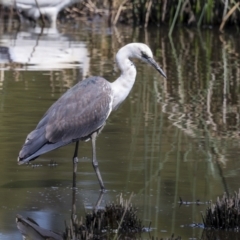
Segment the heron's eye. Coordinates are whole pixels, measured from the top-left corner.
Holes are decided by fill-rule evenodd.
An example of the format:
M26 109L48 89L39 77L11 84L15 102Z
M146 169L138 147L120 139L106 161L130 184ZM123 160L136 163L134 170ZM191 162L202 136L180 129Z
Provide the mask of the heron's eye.
M143 58L148 59L149 57L146 52L141 51L143 52L141 52Z

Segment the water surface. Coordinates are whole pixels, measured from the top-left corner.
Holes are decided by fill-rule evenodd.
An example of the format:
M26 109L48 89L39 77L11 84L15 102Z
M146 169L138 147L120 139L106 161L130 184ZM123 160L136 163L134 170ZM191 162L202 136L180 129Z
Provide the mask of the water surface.
M117 50L128 42L144 42L150 46L157 62L162 66L168 78L164 80L155 70L143 63L135 61L138 73L135 85L128 98L118 110L111 115L97 141L97 155L101 172L107 191L103 197L102 206L117 199L121 193L126 199L134 192L132 203L138 207L138 215L146 227L151 223L153 230L150 235L154 237L170 237L173 232L185 239L202 237L202 229L184 226L193 223L201 223L201 211L206 210L207 204L195 204L179 206L179 197L186 201L196 201L207 202L226 192L231 194L239 188L240 165L239 158L239 113L240 49L239 36L232 32L221 34L214 30L176 29L171 39L167 35L167 29L150 28L146 30L139 28L133 29L126 26L110 28L104 24L92 22L64 25L54 32L23 29L11 31L1 27L0 48L0 195L0 239L22 239L14 221L16 214L33 218L40 226L57 231L64 231L64 220L68 221L71 215L72 191L72 158L74 145L70 145L41 156L30 165L18 166L16 160L20 149L27 135L36 125L49 106L54 102L68 89L86 76L99 75L111 81L115 80L119 74L114 63ZM99 185L91 164L91 143L81 143L79 153L80 161L78 165L76 203L78 216L84 216L85 210L91 208L99 197ZM56 162L57 166L48 166L52 162Z

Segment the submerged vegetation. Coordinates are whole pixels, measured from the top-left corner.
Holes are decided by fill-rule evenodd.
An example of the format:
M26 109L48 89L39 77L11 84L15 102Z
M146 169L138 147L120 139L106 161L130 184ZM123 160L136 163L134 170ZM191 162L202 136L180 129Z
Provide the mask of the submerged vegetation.
M66 230L64 235L64 239L70 240L71 239L114 239L114 235L118 235L117 240L121 236L127 237L129 239L135 239L138 235L138 238L145 228L143 227L142 222L137 216L137 209L130 203L131 199L127 200L124 200L121 195L119 199L116 203L107 204L104 209L93 210L92 212L86 214L85 219L79 220L76 215L73 215L69 225L66 226Z
M205 228L210 228L228 230L235 230L239 231L240 225L240 189L239 192L235 192L234 196L228 196L225 192L221 199L218 196L216 203L207 208L205 215L204 217L203 215L203 220Z

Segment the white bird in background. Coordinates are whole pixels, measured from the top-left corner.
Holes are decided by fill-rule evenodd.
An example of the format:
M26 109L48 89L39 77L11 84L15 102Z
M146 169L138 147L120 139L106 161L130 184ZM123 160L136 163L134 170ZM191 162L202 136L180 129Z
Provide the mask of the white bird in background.
M36 23L39 18L40 18L41 14L45 16L49 19L51 27L56 28L57 17L59 12L67 6L77 2L81 0L0 0L0 4L2 4L9 7L13 7L16 8L19 14L21 22L25 22L28 20L34 21Z
M134 84L137 72L135 67L130 58L135 58L140 59L154 67L160 74L166 77L166 75L153 58L152 52L148 46L142 43L130 43L120 49L116 56L116 60L121 73L120 77L112 83L103 78L98 76L94 77L90 77L78 83L70 89L51 106L40 121L35 129L28 135L24 144L19 154L18 163L22 164L35 159L40 155L71 143L76 142L75 152L73 157L74 169L74 176L76 173L76 164L78 160L77 156L79 140L85 141L91 139L92 141L92 150L93 154L92 163L100 184L101 190L105 189L98 166L95 143L96 137L103 128L107 119L112 111L117 109L122 102L126 99Z

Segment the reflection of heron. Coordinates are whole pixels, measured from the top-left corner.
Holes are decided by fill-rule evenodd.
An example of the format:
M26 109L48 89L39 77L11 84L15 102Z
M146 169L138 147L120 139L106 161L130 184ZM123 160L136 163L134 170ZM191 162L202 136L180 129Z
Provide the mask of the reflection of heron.
M38 124L36 128L28 136L19 154L18 160L20 164L33 160L42 154L76 141L75 151L73 156L74 168L75 173L78 160L77 156L79 140L92 140L92 148L93 154L92 163L100 184L101 189L105 188L100 173L96 157L95 142L97 136L104 126L107 119L112 110L117 109L119 105L123 102L128 95L134 84L136 75L136 68L129 58L138 58L151 65L160 73L165 77L167 76L154 60L153 55L150 49L147 45L140 43L130 43L119 50L116 56L116 60L121 73L120 77L115 82L111 83L101 77L91 77L80 82L70 89L56 102L48 110Z
M81 238L80 235L81 233L88 237L93 232L86 228L86 223L81 221L77 216L76 211L76 189L72 189L72 209L70 222L69 224L71 227L66 226L65 231L61 232L55 232L42 227L33 219L29 217L25 218L17 213L16 220L17 228L18 228L24 239L40 240L47 239L57 240L70 239L90 239L87 237ZM97 213L103 197L104 192L99 192L99 195L94 207L93 208L93 213L91 214ZM118 207L114 207L114 211L112 208L111 211L116 215L123 214L124 211L120 212ZM92 229L96 228L95 224L93 224ZM103 223L108 221L104 221L105 218L103 218ZM110 213L105 215L111 215ZM114 223L117 221L115 219ZM91 219L94 221L94 218ZM124 207L126 206L124 203ZM46 222L46 220L43 221ZM66 225L66 220L65 223ZM98 233L99 235L99 230Z
M45 29L41 32L40 28L29 28L28 31L23 31L19 32L15 35L9 34L2 34L0 37L0 69L8 69L10 63L17 63L14 70L28 70L32 71L37 70L45 71L63 69L71 69L76 67L81 69L84 77L88 72L90 59L87 47L84 42L76 40L73 36L60 33L54 29Z
M16 217L16 220L17 226L19 230L23 236L23 239L46 239L63 240L63 238L61 235L54 232L50 230L45 229L39 226L33 219L29 218L25 218L18 214Z
M41 14L46 16L49 20L51 24L51 27L55 28L56 26L57 16L60 11L67 6L75 2L77 2L77 0L0 0L0 1L3 5L12 6L16 8L18 10L21 21L22 22L26 21L28 19L35 22L40 18Z

